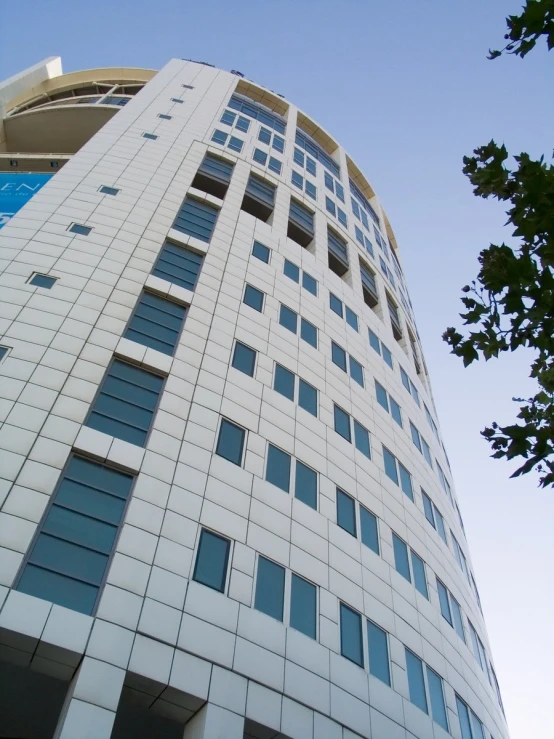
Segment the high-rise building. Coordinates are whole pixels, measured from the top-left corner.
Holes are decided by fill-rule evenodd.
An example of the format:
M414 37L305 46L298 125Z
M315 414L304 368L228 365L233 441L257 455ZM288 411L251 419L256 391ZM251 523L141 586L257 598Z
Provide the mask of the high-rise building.
M60 59L50 59L0 84L0 504L0 735L25 739L244 739L506 739L508 734L469 553L396 241L385 212L364 174L335 139L293 103L243 76L194 61L172 60L160 71L112 68L62 74Z

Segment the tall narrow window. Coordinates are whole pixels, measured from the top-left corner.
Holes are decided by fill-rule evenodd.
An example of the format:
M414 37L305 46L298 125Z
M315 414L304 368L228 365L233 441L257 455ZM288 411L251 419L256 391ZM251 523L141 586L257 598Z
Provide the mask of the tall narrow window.
M243 300L244 303L259 312L263 312L264 293L251 285L247 284L245 290Z
M363 506L360 506L360 517L361 539L363 544L379 555L380 553L378 529L377 517Z
M216 450L216 454L239 466L241 465L242 460L245 436L245 431L240 427L225 419L222 419L219 434Z
M166 241L161 250L158 258L152 271L153 275L172 283L176 284L188 290L194 290L200 271L203 259L202 255L195 252L190 249Z
M369 668L370 673L388 685L391 685L388 645L388 640L386 632L371 621L367 621Z
M209 242L212 235L219 212L218 208L204 201L197 200L190 197L186 197L178 213L174 223L173 228L192 236L204 242Z
M448 725L446 708L443 689L442 678L426 664L427 680L431 706L432 719L441 726L446 731L448 731Z
M261 178L254 174L251 174L248 181L244 197L242 202L241 209L259 219L265 222L267 222L272 213L274 208L276 188L273 184Z
M274 390L294 402L295 388L295 375L283 366L276 364L275 366L274 383Z
M269 444L268 449L266 473L266 480L284 491L288 493L290 489L290 480L291 458L288 454L273 445Z
M451 612L450 607L448 592L446 588L441 581L437 579L437 587L440 607L441 613L444 618L451 626L453 625Z
M393 547L396 570L409 582L411 582L411 578L408 554L408 548L405 542L401 539L393 532Z
M254 372L256 357L256 351L238 341L236 342L232 362L232 366L242 372L252 377L254 376Z
M171 301L148 292L143 292L128 326L124 334L126 338L171 356L178 342L186 312L186 308Z
M258 562L254 608L280 621L283 621L284 593L285 577L285 569L281 566L259 555Z
M328 262L329 268L339 276L342 277L348 272L349 268L348 249L347 242L334 231L328 227Z
M299 461L296 462L295 487L295 497L314 509L317 510L317 473Z
M354 419L354 438L356 449L369 459L371 459L369 432L358 422Z
M357 536L356 523L355 504L355 500L341 490L337 488L336 490L337 506L337 524L342 528L355 537Z
M426 694L422 661L408 649L405 650L410 701L426 713L428 713L428 708Z
M305 410L317 418L318 410L318 396L317 389L300 378L299 382L298 405Z
M140 446L145 445L164 382L161 376L116 359L111 363L86 422L87 426Z
M387 301L391 322L392 329L394 337L399 341L402 337L402 330L399 311L398 307L390 295L387 292Z
M378 291L374 273L364 261L360 259L359 261L363 295L365 303L371 308L375 308L379 302Z
M123 516L134 478L105 465L73 456L52 498L52 503L44 519L18 583L15 589L86 614L93 612L108 563Z
M335 431L349 442L351 441L350 416L343 410L339 407L335 405L334 408L334 425Z
M414 580L414 584L417 590L428 600L429 598L428 590L425 571L425 566L423 560L411 549L411 557L412 569Z
M193 577L194 580L203 584L220 592L224 592L225 586L228 563L230 546L229 540L203 528L201 534Z
M287 236L304 247L309 246L314 237L314 214L299 202L291 198L290 205L288 225Z
M363 667L364 663L363 656L362 627L360 615L341 602L340 607L340 625L341 647L341 655L358 665Z
M291 579L291 596L290 619L290 626L315 640L317 631L317 591L316 586L293 573Z

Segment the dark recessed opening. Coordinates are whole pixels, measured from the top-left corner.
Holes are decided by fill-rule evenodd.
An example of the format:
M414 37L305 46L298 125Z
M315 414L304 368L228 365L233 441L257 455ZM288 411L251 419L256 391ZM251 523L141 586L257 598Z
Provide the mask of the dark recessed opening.
M378 303L376 296L368 289L364 286L362 286L364 300L367 305L372 308L376 307Z
M287 236L299 244L304 247L308 247L311 243L313 239L313 235L305 231L296 224L289 219L287 232Z
M273 208L250 196L246 192L241 207L242 210L265 222L267 222L273 211Z
M329 250L328 253L328 265L331 270L336 274L342 278L348 271L349 267L340 260Z
M228 187L228 183L213 178L199 171L196 175L192 183L192 187L199 189L220 199L225 197Z

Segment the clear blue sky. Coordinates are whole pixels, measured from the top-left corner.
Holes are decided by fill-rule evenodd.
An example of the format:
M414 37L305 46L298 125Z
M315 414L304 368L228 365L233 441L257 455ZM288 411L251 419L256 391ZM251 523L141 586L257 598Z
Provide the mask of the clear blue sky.
M450 455L513 739L553 739L552 660L554 652L554 598L552 585L554 492L538 490L533 475L519 481L508 480L510 465L488 459L488 446L478 432L492 420L508 423L515 413L510 397L528 392L528 362L524 356L465 370L439 339L444 328L458 321L460 287L477 274L477 253L491 241L506 239L504 211L497 205L476 199L461 172L463 155L494 137L514 153L525 149L534 155L551 152L554 141L553 51L550 58L542 47L523 61L514 58L486 61L487 49L503 44L504 16L517 12L523 0L278 0L195 1L177 0L30 0L1 4L0 78L4 78L48 56L61 54L65 71L98 66L133 66L159 68L171 57L199 59L226 69L238 69L248 77L296 102L345 146L378 192L397 236L432 380L444 437Z

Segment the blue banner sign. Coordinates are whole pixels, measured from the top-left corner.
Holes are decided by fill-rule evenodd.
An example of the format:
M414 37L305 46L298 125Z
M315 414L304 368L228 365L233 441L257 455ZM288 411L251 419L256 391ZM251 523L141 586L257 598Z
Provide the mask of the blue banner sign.
M51 174L25 173L13 173L0 173L0 229L41 189L52 176Z

